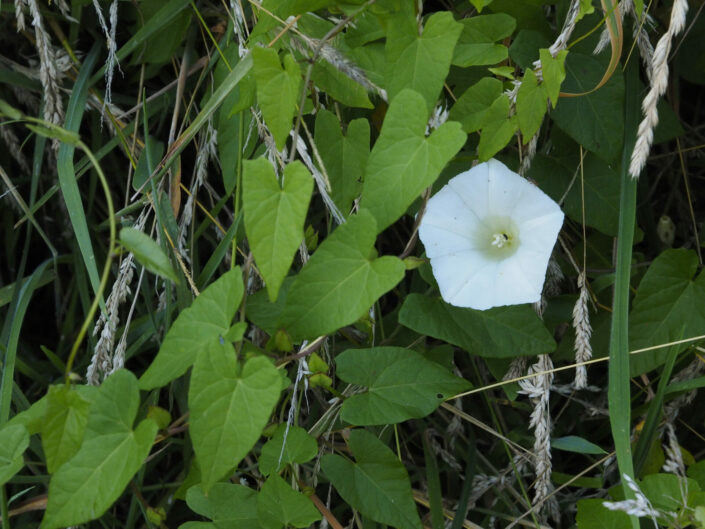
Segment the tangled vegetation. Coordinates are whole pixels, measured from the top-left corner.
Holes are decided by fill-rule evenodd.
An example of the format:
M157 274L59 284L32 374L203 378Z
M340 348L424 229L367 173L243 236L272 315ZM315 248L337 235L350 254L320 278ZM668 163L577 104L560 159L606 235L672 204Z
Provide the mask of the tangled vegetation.
M568 0L196 0L18 0L0 3L0 220L3 242L0 263L0 508L3 527L177 528L392 527L404 529L516 527L705 527L705 451L702 407L696 404L704 370L705 130L705 23L702 0ZM544 193L522 195L508 182L503 200L474 186L447 196L421 225L429 202L454 177L473 168L521 175ZM439 241L471 240L466 266L461 250L430 250ZM474 254L474 232L487 238L484 261ZM522 283L530 276L545 279L541 293ZM541 228L542 211L551 211L553 229ZM533 244L550 246L514 258Z

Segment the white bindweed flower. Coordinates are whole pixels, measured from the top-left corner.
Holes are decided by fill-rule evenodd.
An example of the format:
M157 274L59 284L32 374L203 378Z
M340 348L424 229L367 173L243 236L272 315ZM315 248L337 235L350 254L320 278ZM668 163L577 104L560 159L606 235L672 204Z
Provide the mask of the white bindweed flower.
M456 176L429 200L419 228L419 235L424 245L443 299L449 304L483 310L498 306L535 302L540 299L548 262L562 224L564 216L559 206L536 186L510 170L500 162L493 159Z

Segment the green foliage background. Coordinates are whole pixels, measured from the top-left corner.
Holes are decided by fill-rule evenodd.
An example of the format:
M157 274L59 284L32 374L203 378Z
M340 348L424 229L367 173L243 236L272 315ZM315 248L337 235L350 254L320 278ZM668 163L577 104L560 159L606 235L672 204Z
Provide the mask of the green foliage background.
M606 509L601 501L634 497L625 474L663 514L656 521L662 527L705 527L705 470L702 407L688 406L705 383L701 352L705 332L703 104L705 23L695 0L688 15L688 32L674 41L667 97L661 102L651 157L637 182L626 174L647 76L631 37L634 15L622 14L623 38L592 54L605 27L615 28L614 2L579 1L579 20L565 50L549 52L569 12L569 2L534 0L280 0L217 2L179 0L0 3L0 225L3 241L0 263L0 478L2 527L84 527L278 528L320 526L469 528L516 523L536 527L638 527L635 517ZM540 316L529 304L478 311L443 303L415 230L428 197L455 175L493 157L519 170L561 205L567 217L549 271ZM547 354L556 368L550 397L551 495L535 503L533 401L505 373ZM573 387L579 277L585 277L593 357L587 390ZM672 2L634 3L636 11L649 17L645 32L654 43L668 27ZM660 469L679 452L687 478ZM56 59L57 71L41 73L42 52ZM44 115L53 96L65 109ZM115 60L109 58L111 27L115 30ZM662 428L667 420L675 426L676 442Z

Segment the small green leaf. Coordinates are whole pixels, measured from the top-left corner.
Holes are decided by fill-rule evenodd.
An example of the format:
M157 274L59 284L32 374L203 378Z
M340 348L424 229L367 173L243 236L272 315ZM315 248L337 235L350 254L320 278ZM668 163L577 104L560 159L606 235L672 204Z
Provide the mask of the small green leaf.
M428 115L422 96L411 90L403 90L391 102L379 137L373 148L368 161L360 207L369 209L377 221L377 232L380 232L398 219L427 186L434 182L447 162L457 153L466 141L466 136L458 122L446 122L429 136L425 137Z
M467 89L458 99L451 109L449 115L450 120L458 121L462 124L464 132L469 133L479 131L487 119L487 115L492 105L502 94L503 86L500 80L490 77L485 77Z
M516 109L519 127L523 135L524 144L528 143L536 132L540 127L547 110L547 96L543 84L539 85L536 75L531 69L527 69L517 94Z
M375 220L368 211L362 210L336 229L321 245L298 275L288 292L285 307L280 320L280 326L285 328L294 341L313 338L332 332L359 319L379 297L395 286L403 278L405 270L403 262L396 257L388 256L377 258L372 257L376 228Z
M158 406L150 405L147 412L147 417L153 420L157 425L160 430L165 430L171 423L172 419L171 415L168 410L165 409Z
M147 390L162 386L185 373L195 360L199 352L205 348L209 342L225 335L230 328L233 317L240 304L243 292L241 268L237 267L224 274L201 293L190 307L184 310L176 319L167 333L155 359L140 379L140 389Z
M307 433L303 428L292 425L287 428L286 423L278 426L274 435L262 448L261 456L258 461L260 472L267 477L273 472L278 472L287 465L291 463L303 463L311 460L316 456L318 449L317 441Z
M247 322L238 322L229 329L223 337L224 339L234 343L241 341L247 328Z
M422 95L426 103L427 112L432 112L449 70L454 48L463 28L461 24L455 21L451 13L446 11L432 14L427 20L420 36L415 17L405 16L396 17L394 23L389 25L385 50L386 54L386 86L390 102L404 89L411 89Z
M282 283L288 272L296 251L304 237L304 224L310 198L313 188L313 178L301 162L296 161L286 166L282 177L283 187L278 181L271 164L265 157L251 161L246 161L244 165L243 184L243 204L245 227L252 252L266 285L270 300L275 301Z
M65 385L56 385L49 388L42 432L42 444L47 460L47 469L52 475L67 461L72 458L79 449L83 438L91 402L81 396L75 389Z
M321 515L310 499L299 492L294 491L278 474L272 474L263 485L257 497L257 509L260 526L264 529L280 529L284 526L291 526L299 528L304 528L321 519Z
M362 430L352 430L348 444L356 459L356 463L337 455L326 455L321 458L321 466L324 472L345 502L366 516L377 522L401 529L421 529L422 525L414 503L409 479L406 469L390 449L369 432Z
M246 529L260 529L257 514L257 491L244 486L228 483L215 483L206 497L200 486L194 486L188 489L186 496L186 501L190 509L199 514L212 520L211 528L220 529L231 528Z
M454 375L441 365L426 359L416 351L397 347L378 347L370 349L348 349L336 358L336 374L343 381L368 387L368 391L351 396L344 401L341 410L341 418L349 423L359 425L378 425L401 422L409 419L424 417L432 412L446 399L469 388L470 383Z
M556 438L551 440L551 445L552 449L584 454L589 454L606 455L607 452L595 444L590 442L583 438L576 436L564 436L566 437Z
M471 66L496 64L506 59L508 55L507 48L503 45L495 43L511 35L516 27L516 22L514 18L503 13L470 17L462 20L463 29L453 54L452 64L463 68Z
M406 299L399 313L399 323L422 334L446 341L464 349L469 353L485 357L508 358L520 355L534 355L552 352L557 347L551 335L536 314L529 305L520 305L495 308L483 311L456 307L447 304L440 299L434 299L418 294L410 294Z
M629 344L631 349L640 349L684 338L688 338L705 334L705 273L701 272L693 279L698 269L698 258L694 251L682 249L663 251L651 264L638 287L629 318ZM634 376L647 372L663 364L670 348L665 347L632 356L630 360L630 373Z
M489 72L497 76L505 78L509 80L515 80L515 74L514 76L515 68L512 66L499 66L495 67L491 67L487 68Z
M338 118L331 112L322 108L317 114L315 124L315 142L325 167L331 186L331 197L342 213L347 216L351 210L354 199L358 197L362 189L362 182L364 171L370 152L370 126L367 119L358 119L350 121L347 128L347 133L344 137Z
M259 356L249 359L240 370L233 346L227 342L220 344L218 340L213 340L199 353L192 372L188 398L190 413L190 432L202 475L202 488L207 495L213 485L239 464L242 458L250 451L261 434L279 398L281 387L279 372L267 358Z
M569 50L563 50L558 53L556 57L552 56L548 49L543 48L539 50L542 69L543 84L549 99L550 99L554 108L558 102L559 95L561 86L566 76L565 67L565 60Z
M252 49L253 61L253 70L257 87L257 98L265 122L269 128L275 140L277 149L281 150L285 145L289 132L298 101L301 78L300 68L290 53L284 57L284 68L281 67L277 51L271 48L263 48L256 46Z
M477 9L478 13L481 13L482 9L487 6L491 4L493 0L470 0L470 3Z
M24 467L24 460L23 455L29 444L29 433L24 425L20 424L7 424L0 431L0 486L4 485L11 478Z
M518 128L517 116L509 114L510 103L506 94L502 94L493 103L488 111L483 124L478 150L479 161L487 161L498 152L508 145Z
M595 10L593 5L592 0L580 0L580 7L577 18L578 21L582 19L585 15L592 14Z
M120 242L125 248L134 254L137 261L141 264L148 270L175 283L179 283L179 277L174 270L168 257L162 250L160 246L150 237L141 231L130 227L125 227L120 230Z
M139 392L136 378L129 371L119 370L105 380L90 410L82 445L78 452L68 461L62 465L50 480L47 509L41 525L42 529L52 529L85 523L101 516L118 498L130 480L142 465L150 450L157 431L157 426L151 419L144 419L133 431L132 426L139 407Z

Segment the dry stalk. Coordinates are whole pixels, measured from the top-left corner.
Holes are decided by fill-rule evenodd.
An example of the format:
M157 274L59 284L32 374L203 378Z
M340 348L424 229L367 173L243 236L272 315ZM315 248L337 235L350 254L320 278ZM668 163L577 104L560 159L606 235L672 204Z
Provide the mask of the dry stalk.
M688 7L687 0L674 0L668 30L659 40L653 53L651 87L642 103L644 118L638 127L637 139L632 153L629 171L632 178L638 178L646 163L653 141L654 129L659 121L657 106L659 100L666 90L668 85L669 70L667 62L674 37L684 29Z

